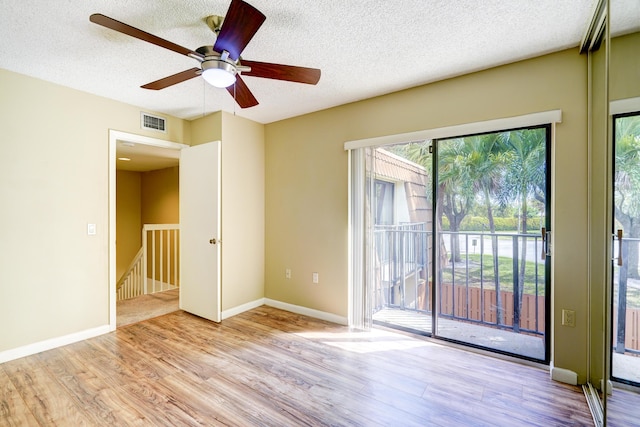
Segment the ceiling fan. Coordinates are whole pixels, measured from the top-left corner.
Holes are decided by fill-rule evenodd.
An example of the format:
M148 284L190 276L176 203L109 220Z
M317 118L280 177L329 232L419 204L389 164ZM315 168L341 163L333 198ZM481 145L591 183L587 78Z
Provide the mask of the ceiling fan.
M89 17L91 22L190 57L200 62L200 68L192 68L141 86L146 89L157 90L163 89L201 75L211 84L221 88L225 87L242 109L258 105L258 102L240 75L288 81L316 85L322 72L318 69L246 60L239 56L266 19L260 11L242 0L232 0L226 16L210 16L206 18L207 25L216 33L215 43L211 46L202 46L194 51L171 42L101 14L93 14Z

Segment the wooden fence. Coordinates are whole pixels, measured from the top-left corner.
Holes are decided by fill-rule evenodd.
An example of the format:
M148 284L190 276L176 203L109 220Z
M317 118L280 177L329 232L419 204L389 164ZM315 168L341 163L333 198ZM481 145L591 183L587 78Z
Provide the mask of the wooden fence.
M492 289L482 289L478 287L455 286L455 299L453 285L449 284L442 284L441 291L439 313L446 315L453 315L461 320L466 320L497 324L497 316L496 291ZM545 333L545 297L525 294L523 298L520 316L520 328L541 333ZM512 327L514 323L514 297L513 292L501 291L503 314L501 325ZM418 288L418 309L432 311L431 290L431 281L427 290L422 282Z
M640 309L633 309L627 307L626 311L625 326L625 349L640 350ZM614 343L614 348L617 335L617 312L618 314L617 306L614 306L613 313L613 331L612 336Z

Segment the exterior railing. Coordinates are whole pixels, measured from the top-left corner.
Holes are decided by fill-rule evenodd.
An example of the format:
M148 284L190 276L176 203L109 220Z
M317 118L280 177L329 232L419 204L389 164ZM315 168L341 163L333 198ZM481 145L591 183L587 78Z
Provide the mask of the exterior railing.
M542 255L542 235L527 234L442 231L440 244L438 313L441 317L539 335L545 333L545 261ZM433 309L432 292L432 256L433 252L432 231L427 230L424 222L396 225L377 225L374 230L375 280L375 312L387 306L431 314ZM619 247L622 252L623 265L614 269L615 288L613 306L613 347L616 352L640 355L640 280L629 278L627 272L629 253L634 244L640 254L640 238L624 238ZM493 244L500 259L498 280L493 276ZM450 253L456 238L461 258L457 260ZM523 259L523 246L527 250Z
M452 232L441 232L439 269L438 315L442 317L537 335L545 335L545 271L541 235L501 233ZM387 307L393 307L430 314L433 310L432 291L432 232L425 229L425 223L376 226L374 236L376 262L375 277L375 311ZM499 258L497 281L494 274L493 245ZM461 257L457 260L450 251L457 243Z

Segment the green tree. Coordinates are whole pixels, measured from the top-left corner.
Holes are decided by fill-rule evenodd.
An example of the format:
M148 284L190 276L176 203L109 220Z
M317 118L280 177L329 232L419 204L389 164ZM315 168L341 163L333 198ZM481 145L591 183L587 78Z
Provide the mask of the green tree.
M508 132L501 134L501 138L507 147L508 151L507 169L504 184L501 190L501 197L504 202L518 203L520 208L519 225L520 234L528 234L529 200L536 200L544 204L546 196L543 190L546 186L546 128L537 129L527 129ZM521 305L524 291L524 284L527 249L527 245L523 244L520 249L519 278L519 300Z
M498 133L480 135L464 138L464 142L468 145L468 164L470 173L468 179L472 180L475 192L481 194L484 207L486 212L489 230L492 235L492 247L494 278L496 293L497 318L499 324L503 322L503 308L500 287L498 248L498 242L492 204L492 200L502 186L505 167L508 157L505 152L505 145L500 143L501 139Z
M438 152L438 206L443 210L437 213L439 219L443 213L447 217L451 233L450 237L451 261L461 262L458 234L462 221L470 212L475 202L474 179L476 175L474 169L473 159L476 154L470 145L466 143L464 138L456 138L452 139L439 141Z
M615 183L614 204L615 218L621 225L625 233L625 237L634 238L640 237L640 115L617 118L615 124L615 166L614 179ZM627 265L628 277L635 278L640 278L638 262L638 245L629 245Z

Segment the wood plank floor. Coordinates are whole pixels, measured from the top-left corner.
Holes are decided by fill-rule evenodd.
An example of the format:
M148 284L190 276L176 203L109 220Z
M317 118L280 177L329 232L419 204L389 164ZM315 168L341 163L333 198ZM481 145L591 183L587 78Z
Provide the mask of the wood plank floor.
M607 397L607 427L623 427L640 426L640 393L636 392L614 388L613 393Z
M345 327L264 306L215 324L180 311L120 328L109 334L0 365L0 426L154 425L317 426L536 426L593 425L584 396L579 388L551 381L546 371L437 344L429 340L377 329L367 332L354 332Z

